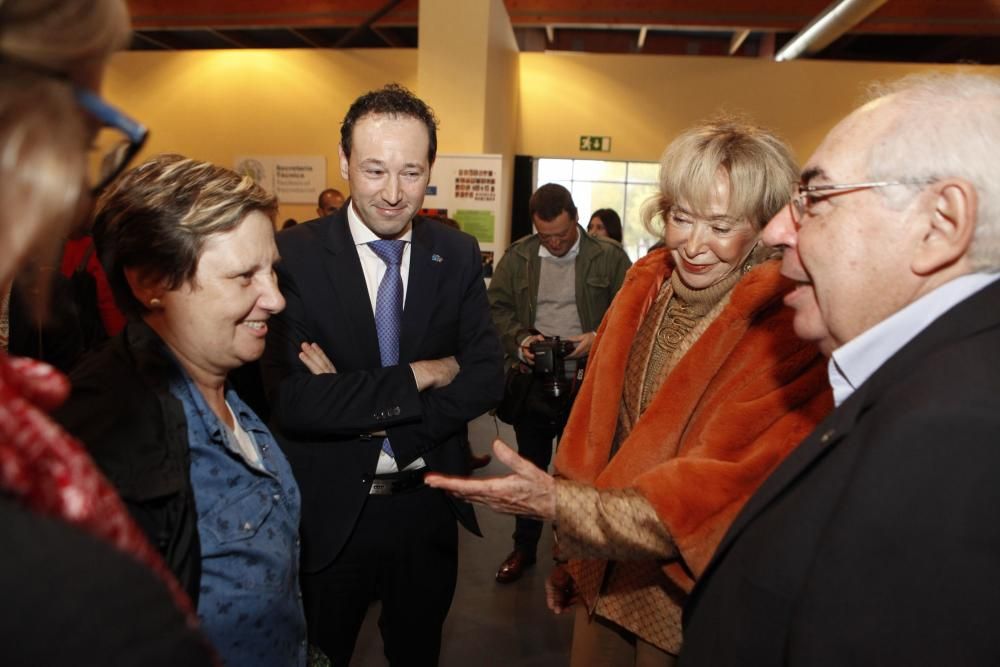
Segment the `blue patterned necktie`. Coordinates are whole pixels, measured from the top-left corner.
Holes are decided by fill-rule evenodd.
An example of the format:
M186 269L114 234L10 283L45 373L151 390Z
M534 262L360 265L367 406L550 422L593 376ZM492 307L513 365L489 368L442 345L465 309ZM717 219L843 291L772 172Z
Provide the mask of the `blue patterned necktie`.
M376 240L367 244L386 265L386 270L379 284L376 299L375 320L380 351L381 363L383 367L394 366L399 362L399 348L403 302L403 286L400 268L402 257L406 242L401 240ZM387 437L382 441L382 450L390 456L394 456Z

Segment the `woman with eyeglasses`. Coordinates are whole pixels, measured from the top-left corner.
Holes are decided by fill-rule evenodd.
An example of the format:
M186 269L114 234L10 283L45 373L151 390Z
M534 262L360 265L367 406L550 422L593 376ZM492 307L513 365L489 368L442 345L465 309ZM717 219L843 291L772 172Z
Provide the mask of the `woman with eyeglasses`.
M59 428L45 413L61 402L70 389L66 378L47 365L0 354L0 528L4 536L0 557L0 587L8 602L0 613L3 641L2 662L11 665L212 665L211 650L194 628L198 624L189 600L78 441ZM26 302L39 318L47 311L47 279L52 275L62 237L89 213L95 180L89 180L87 147L106 119L96 108L110 108L96 92L108 57L129 39L128 13L122 0L3 0L0 4L0 289L6 295L15 275ZM0 337L9 336L9 322L0 320Z
M71 374L73 393L56 417L83 441L196 604L203 629L227 665L246 667L296 667L306 664L306 630L298 583L300 494L290 466L265 425L227 382L230 372L262 356L270 317L285 308L273 268L279 257L273 234L278 200L248 178L222 167L176 155L158 155L119 176L99 199L93 229L96 246L117 303L130 321L122 332L82 360Z
M798 171L787 146L770 132L741 122L721 120L691 128L668 146L661 161L660 195L643 210L647 226L661 219L665 248L651 252L633 266L599 329L584 383L571 413L555 462L558 479L532 466L500 442L493 445L499 459L514 469L508 477L477 481L428 476L426 482L506 512L539 516L554 521L558 558L567 562L556 566L546 585L548 606L558 613L577 604L571 666L673 665L682 645L681 611L685 598L736 514L757 486L832 407L823 358L816 348L793 335L791 314L781 299L793 288L760 240L762 228L789 200Z

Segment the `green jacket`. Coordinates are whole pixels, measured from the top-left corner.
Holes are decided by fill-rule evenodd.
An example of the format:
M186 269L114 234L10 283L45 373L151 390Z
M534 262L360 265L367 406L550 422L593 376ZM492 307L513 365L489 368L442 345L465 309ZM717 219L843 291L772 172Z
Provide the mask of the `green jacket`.
M507 359L516 359L518 343L534 325L537 307L538 286L541 266L538 254L540 243L539 237L535 234L521 239L510 246L497 265L488 290L492 319L498 330ZM592 237L580 226L577 231L581 236L579 251L575 264L576 300L578 312L584 332L595 331L622 284L631 262L623 248L614 241Z

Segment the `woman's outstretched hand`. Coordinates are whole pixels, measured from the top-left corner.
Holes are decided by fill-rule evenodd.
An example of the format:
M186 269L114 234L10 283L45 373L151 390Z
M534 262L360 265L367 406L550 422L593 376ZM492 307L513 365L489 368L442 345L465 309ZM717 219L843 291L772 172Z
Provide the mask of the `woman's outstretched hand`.
M545 520L555 519L555 479L521 457L502 441L498 439L493 441L493 449L496 459L510 468L512 473L506 476L480 479L467 478L431 473L425 477L425 483L432 487L442 489L461 499L485 505L498 512L539 518Z

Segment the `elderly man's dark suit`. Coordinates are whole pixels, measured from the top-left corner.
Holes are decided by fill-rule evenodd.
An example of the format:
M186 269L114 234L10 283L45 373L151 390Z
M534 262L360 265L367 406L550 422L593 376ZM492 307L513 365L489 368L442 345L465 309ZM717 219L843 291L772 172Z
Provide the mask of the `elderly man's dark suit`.
M948 311L888 360L807 438L755 493L733 524L687 603L682 666L774 665L980 665L1000 663L1000 469L1000 283L993 283Z
M276 237L283 262L277 268L279 284L288 306L272 322L262 369L271 404L273 425L299 482L303 498L302 537L303 573L314 573L333 565L347 543L362 531L377 531L370 514L384 505L368 496L380 451L381 438L368 435L386 429L400 469L422 456L430 470L454 474L468 474L467 422L495 406L503 392L502 355L497 334L491 322L477 242L470 236L428 219L414 218L405 305L400 340L399 365L382 369L374 315L344 206L333 215L290 228ZM418 392L408 363L454 356L461 369L449 386ZM432 489L420 494L436 494L436 514L445 513L454 543L454 515L470 531L480 534L472 508ZM303 341L317 342L336 367L337 374L312 375L297 356ZM306 589L306 616L313 627L323 612L311 603ZM453 580L440 585L445 612L454 586ZM445 545L445 557L455 558L454 550ZM400 499L395 507L405 510L408 500ZM414 560L421 557L420 549L414 545ZM416 519L430 523L434 516Z

